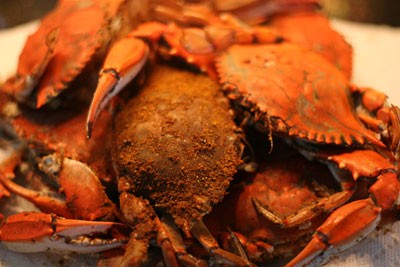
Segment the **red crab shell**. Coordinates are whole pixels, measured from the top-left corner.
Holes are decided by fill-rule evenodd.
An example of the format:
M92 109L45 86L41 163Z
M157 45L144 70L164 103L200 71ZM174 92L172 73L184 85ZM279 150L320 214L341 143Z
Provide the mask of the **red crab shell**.
M251 177L242 177L241 182L233 185L221 204L216 207L210 215L206 218L206 222L215 234L220 236L224 245L228 246L226 232L230 228L239 238L252 261L265 263L278 258L285 258L294 256L308 242L316 228L326 219L326 213L321 209L317 208L318 204L338 190L333 178L327 167L314 162L310 162L293 150L278 145L279 149L275 149L270 158L261 164L260 169ZM315 216L308 220L304 220L295 226L280 225L272 221L259 212L254 204L255 199L283 221L287 218L297 216L309 206Z
M298 44L321 55L343 72L347 79L350 79L352 74L352 47L346 41L341 34L331 29L330 22L323 14L315 12L293 12L275 16L268 24L268 26L275 30L287 41Z
M297 137L313 142L351 145L369 142L380 146L384 146L375 133L365 128L356 117L351 102L350 87L348 81L342 73L323 58L313 52L290 43L262 45L233 45L218 59L217 68L221 81L230 98L237 100L257 114L257 118L274 132L283 135Z
M62 217L85 219L109 219L114 218L113 210L114 206L105 194L103 186L99 180L109 183L112 179L112 174L108 151L109 147L111 130L110 126L111 114L105 111L99 119L99 122L102 126L102 130L97 132L92 140L87 140L85 134L81 129L85 124L86 113L84 108L70 105L57 113L47 109L33 110L23 105L19 105L3 94L0 102L1 116L5 118L17 136L13 141L23 143L22 147L28 147L30 152L28 159L30 165L37 167L41 164L47 170L42 170L48 175L53 176L46 171L54 170L54 177L60 185L61 189L66 196L67 207L60 203L60 206L52 206L51 201L42 201L39 193L27 190L22 193L16 193L24 188L17 185L7 178L2 177L2 181L9 191L21 195L33 202L44 211L55 212ZM5 177L14 177L15 168L23 161L21 157L28 158L20 153L18 158L10 160L2 171ZM84 102L75 100L74 104L88 106ZM77 208L76 202L81 204L86 208ZM76 185L76 176L80 177L80 183Z
M80 73L97 49L103 44L105 39L106 15L102 9L96 5L86 5L78 4L77 1L60 1L55 11L48 14L43 20L37 32L28 37L27 41L21 53L16 75L6 82L3 89L16 95L18 99L22 100L28 96L35 87L38 86L36 94L37 98L36 106L41 107L51 98L57 95ZM80 23L78 28L76 22L78 21L86 23Z
M67 88L74 88L70 84L79 74L85 73L86 77L99 77L92 74L100 69L97 63L105 58L92 106L88 115L87 130L89 138L96 117L114 95L118 93L132 79L139 73L149 56L149 47L156 48L158 39L167 39L168 31L182 32L177 40L167 40L171 48L167 54L183 57L187 62L215 75L213 60L220 50L234 43L252 43L256 40L265 42L277 39L270 29L262 27L254 29L243 22L251 22L253 17L262 22L274 14L288 11L315 10L317 0L278 0L264 1L252 0L241 3L234 1L145 1L140 2L123 0L79 1L74 0L68 1L59 1L55 10L44 18L37 32L28 38L20 58L16 75L7 81L4 88L21 102L27 102L39 109ZM139 28L144 25L146 29L145 35ZM179 27L166 27L174 23L179 24ZM143 39L149 41L144 44ZM205 50L208 55L204 57ZM148 43L154 44L148 47Z

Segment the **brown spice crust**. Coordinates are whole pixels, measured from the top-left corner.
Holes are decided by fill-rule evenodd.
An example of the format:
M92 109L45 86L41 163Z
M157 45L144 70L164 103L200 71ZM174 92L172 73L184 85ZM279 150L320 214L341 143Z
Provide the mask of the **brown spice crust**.
M229 112L229 103L219 90L219 85L206 76L165 66L156 68L151 74L147 83L136 96L129 101L122 111L117 115L115 129L115 144L113 148L113 156L121 177L124 177L125 184L120 186L121 191L128 191L148 199L158 211L166 212L174 217L177 224L181 226L187 222L200 219L211 210L211 207L222 199L240 161L240 142L234 123Z

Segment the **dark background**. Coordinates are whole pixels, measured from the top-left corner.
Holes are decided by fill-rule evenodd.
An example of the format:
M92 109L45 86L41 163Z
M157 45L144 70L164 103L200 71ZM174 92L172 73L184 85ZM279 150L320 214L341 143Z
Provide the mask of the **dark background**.
M321 2L329 15L337 17L354 21L365 22L380 24L385 24L395 26L400 26L400 0L322 0Z
M355 21L376 23L379 24L386 24L394 26L400 26L400 0L321 0L326 12L331 16L347 19ZM55 0L0 0L0 29L11 27L25 22L39 18L44 14L53 8L56 2Z
M0 29L8 28L19 24L33 20L39 18L54 7L57 1L53 0L0 0Z

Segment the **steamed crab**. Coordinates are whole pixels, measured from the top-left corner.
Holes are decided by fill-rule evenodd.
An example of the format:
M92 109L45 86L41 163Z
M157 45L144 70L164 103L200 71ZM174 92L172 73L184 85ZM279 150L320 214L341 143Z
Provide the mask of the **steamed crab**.
M42 251L47 249L73 251L84 253L101 251L124 246L127 250L123 257L106 255L101 263L141 266L147 262L147 249L153 239L161 247L166 264L177 266L177 259L189 266L207 266L206 261L196 258L187 252L176 225L185 233L186 238L196 238L217 261L246 267L251 263L228 251L222 250L201 221L202 217L211 210L212 206L221 200L240 161L240 148L239 137L228 109L228 101L222 95L216 83L205 76L158 66L152 73L146 84L116 118L113 158L118 176L119 204L122 214L108 198L99 184L98 176L103 178L110 174L107 149L110 140L107 134L111 129L107 112L102 114L99 121L103 124L104 133L97 132L90 141L85 142L84 131L75 131L85 121L83 114L65 106L63 116L42 117L38 115L44 114L21 109L21 113L8 119L20 137L24 138L34 153L34 165L47 176L56 178L61 184L61 190L66 196L66 203L54 199L18 185L8 177L2 177L2 182L6 189L31 201L43 211L53 214L25 213L12 216L5 220L0 231L2 241L11 249L28 252ZM9 162L5 167L9 171L7 176L13 176L16 161ZM16 236L14 227L24 227L28 231ZM36 226L38 234L29 231ZM104 220L104 222L91 222L87 220ZM197 118L197 123L193 123L193 117ZM64 234L66 225L69 230ZM91 224L94 229L87 229Z
M56 250L86 252L86 253L97 252L119 247L128 241L125 232L129 230L125 225L115 222L116 218L121 217L115 205L107 196L100 179L109 180L112 175L108 167L108 155L105 149L110 141L107 137L108 127L104 127L105 132L99 132L93 136L93 140L88 142L83 134L77 129L83 127L85 115L81 109L75 110L65 107L62 114L50 114L43 110L35 112L22 106L18 107L6 95L2 94L1 103L3 118L7 118L7 122L1 121L2 138L4 132L8 133L7 143L19 145L12 150L12 155L1 165L2 197L15 193L36 205L42 212L26 212L13 215L3 220L0 234L4 245L15 250L30 251ZM106 126L112 116L105 111L99 121L102 125ZM53 194L55 185L65 196L65 200ZM25 186L18 185L15 181L21 182L22 177L27 177ZM48 179L47 183L43 183L41 177ZM24 170L19 168L25 166Z
M237 117L241 125L264 134L271 147L264 146L263 151L273 151L256 176L233 187L232 191L216 211L217 216L211 215L209 225L217 232L227 232L222 235L223 246L257 262L265 263L276 257L294 257L299 246L305 248L286 266L302 266L327 260L332 253L343 250L360 240L378 225L382 214L392 210L397 211L400 186L398 178L398 136L399 108L385 106L386 96L369 88L359 88L349 84L344 76L319 56L292 44L283 43L275 45L232 46L218 59L217 64L225 90L236 106ZM317 166L308 167L309 175L315 176L319 181L336 180L340 190L329 194L324 190L319 190L312 194L304 184L304 163L299 166L299 158L279 144L282 140L302 154L309 160L319 162L329 167L330 172L318 170ZM258 140L253 146L261 146ZM222 212L224 220L219 219ZM274 203L278 198L279 204Z
M357 208L345 206L349 211L358 211L362 205L360 200L368 198L368 188L376 175L384 168L390 171L396 168L374 152L363 151L347 153L347 150L331 153L336 155L320 158L321 162L311 161L275 137L274 142L275 148L270 156L263 160L257 173L236 178L227 196L206 218L206 223L225 249L231 250L262 266L278 261L283 265L293 259L310 241L314 236L314 241L328 232L325 222L329 216L331 221L339 221L341 216L333 211L347 202L354 203ZM370 229L360 235L360 239L352 239L351 235L346 236L347 240L343 241L344 233L349 233L354 226L352 220L357 217L356 212L351 215L350 222L346 221L338 227L337 232L327 234L325 242L332 242L331 247L326 249L320 248L314 244L308 245L309 252L319 254L316 258L300 256L287 265L301 266L310 264L317 265L327 261L334 254L359 241ZM358 172L361 168L355 167L354 162L359 163L359 157L365 157L366 161L375 162L362 170L356 182L350 172ZM336 161L351 157L351 153L355 158L351 164L349 159L346 165L339 167ZM357 218L365 220L369 217L366 213ZM295 262L299 257L303 262ZM362 222L360 228L366 225ZM385 214L390 217L394 214ZM389 218L385 218L387 224Z
M341 185L342 192L334 195L326 203L302 210L296 214L283 219L275 215L258 201L252 200L259 215L285 228L298 227L303 223L311 220L323 212L331 215L316 230L309 244L287 266L305 265L314 260L319 255L326 255L333 251L340 250L347 247L360 239L376 227L380 220L381 213L393 209L397 209L400 186L398 178L398 138L399 108L385 106L385 97L380 93L370 89L364 89L351 86L343 74L316 54L289 43L273 45L231 46L217 63L222 82L229 97L239 106L241 121L252 124L266 134L272 141L275 136L281 138L309 159L319 161L330 166L335 177ZM359 181L368 180L368 196L357 201L350 201ZM356 114L354 105L362 105ZM352 177L356 183L347 181L348 177ZM352 220L358 220L359 224L355 225Z
M57 10L44 20L38 32L30 38L22 54L18 74L7 82L4 88L22 102L33 102L40 107L67 87L74 88L71 82L96 52L99 56L109 47L109 40L116 40L111 46L101 71L97 89L90 109L87 122L88 136L92 135L92 125L109 99L125 86L142 68L150 54L149 46L141 39L150 40L150 47L157 47L159 39L164 39L171 48L160 46L159 52L164 56L172 55L182 57L189 63L193 63L213 77L218 76L229 96L246 111L241 125L246 125L250 122L266 133L271 140L273 135L281 136L309 158L323 161L328 160L342 166L354 157L371 153L371 161L379 163L371 177L380 177L370 191L377 203L370 199L341 206L342 202L337 204L340 208L332 216L353 210L358 205L364 210L369 208L376 213L370 215L366 226L373 227L378 219L380 209L391 209L398 195L397 164L394 159L398 156L397 133L398 117L396 108L386 108L379 94L372 90L363 90L350 86L343 73L349 78L351 70L346 64L335 64L344 70L342 74L323 59L308 50L286 42L279 44L270 44L285 39L295 41L288 33L276 34L268 27L249 27L233 16L235 10L240 19L247 20L239 11L247 9L236 8L224 17L205 5L178 5L172 1L162 13L167 22L175 17L174 10L194 11L199 17L186 15L189 19L179 23L201 26L182 30L175 24L143 23L139 20L132 24L125 21L129 16L121 7L132 7L136 3L128 1L103 1L95 3L88 1L81 5L71 1L61 1ZM285 10L294 2L308 8L311 1L254 1L258 4ZM341 157L330 154L331 148L319 150L321 144L329 144L333 147L354 147L355 152ZM92 19L83 31L75 32L74 22L89 14ZM362 95L363 112L354 113L352 95ZM147 9L136 7L135 11L142 15L144 21L151 20ZM31 45L37 42L39 49L34 58L30 56ZM320 66L321 70L302 65L303 61ZM156 218L149 208L148 218L142 218L144 222ZM256 20L265 20L266 11L260 16L251 16ZM301 254L299 262L306 263L310 258ZM360 172L349 168L356 180ZM247 262L229 254L235 259L231 263ZM387 193L390 197L386 203L380 196ZM363 233L360 229L352 233L354 238ZM259 210L267 214L268 210L259 205ZM57 106L57 102L51 101L46 106ZM303 217L295 221L294 225L307 219ZM178 247L183 260L187 255ZM112 28L119 25L123 25L115 33ZM132 241L130 247L134 253L143 253L135 251ZM360 119L374 131L366 129ZM71 56L72 60L65 59L64 53ZM327 81L328 74L336 78ZM323 246L312 244L311 249ZM269 43L266 45L256 45L252 43ZM327 233L322 227L319 233ZM104 9L103 3L111 5ZM260 94L260 98L254 98L255 94ZM313 242L319 241L317 234ZM370 164L360 162L361 166ZM71 42L77 45L65 45ZM124 23L118 24L120 18ZM54 23L60 27L53 28ZM380 153L367 152L375 150ZM349 56L344 53L347 61ZM133 28L131 33L124 37Z
M218 237L223 247L235 251L242 249L244 256L259 264L266 264L281 258L285 259L294 257L307 243L317 228L326 218L330 210L345 199L345 194L341 193L340 184L335 180L327 167L321 164L310 161L276 138L274 143L275 147L270 155L262 160L256 173L239 173L229 190L229 194L225 197L223 201L214 208L212 213L206 216L205 221L214 235Z
M90 138L94 123L99 113L111 99L137 75L151 55L149 47L156 47L160 39L165 40L171 48L167 51L168 55L183 57L188 62L215 77L214 58L224 49L234 43L273 42L281 38L266 27L250 27L227 11L235 13L240 19L262 21L273 14L294 10L313 10L317 2L308 0L278 1L250 1L241 4L228 1L201 1L197 3L182 3L174 1L148 1L139 3L134 1L105 1L86 1L82 3L75 1L60 1L55 11L49 14L43 21L38 31L30 36L21 54L17 74L6 82L4 89L14 95L19 101L28 102L40 108L67 88L80 72L89 68L94 59L104 57L104 50L108 50L101 68L98 83L87 118L87 133ZM322 22L322 28L331 35L338 35ZM85 18L90 18L87 24L77 27L75 24ZM345 54L352 50L347 46L349 51L344 52L344 61L349 61L350 56ZM338 42L346 43L342 38L338 36ZM257 10L258 14L248 15ZM33 46L36 51L32 57ZM150 42L150 46L145 41Z

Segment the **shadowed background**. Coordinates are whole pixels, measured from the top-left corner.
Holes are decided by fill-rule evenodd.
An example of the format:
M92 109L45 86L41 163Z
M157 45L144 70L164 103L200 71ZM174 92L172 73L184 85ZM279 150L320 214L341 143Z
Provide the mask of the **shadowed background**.
M386 24L394 26L400 26L400 0L320 0L326 12L331 16L354 21L365 22L369 22L379 24ZM0 29L8 28L19 24L39 18L54 7L57 1L55 0L0 0Z

